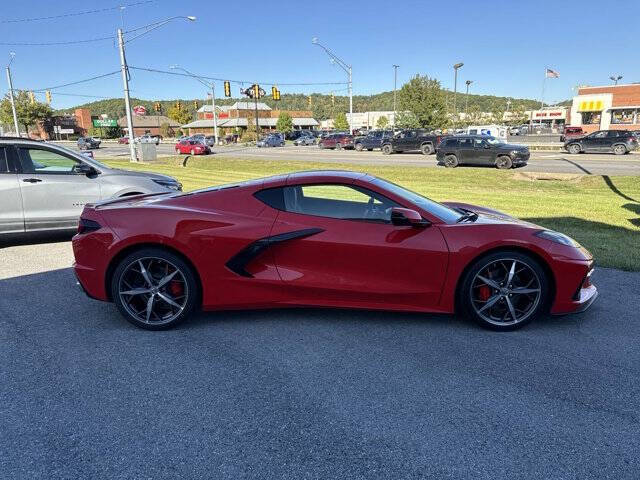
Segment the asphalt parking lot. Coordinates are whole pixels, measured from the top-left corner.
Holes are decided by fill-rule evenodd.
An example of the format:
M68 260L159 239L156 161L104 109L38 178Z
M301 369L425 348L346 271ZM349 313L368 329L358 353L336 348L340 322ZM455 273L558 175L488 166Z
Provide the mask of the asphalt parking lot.
M640 274L601 269L594 274L601 296L589 311L579 316L549 317L515 333L486 332L458 318L446 316L312 309L202 314L179 329L165 332L140 331L124 321L112 305L89 300L74 285L70 243L57 238L53 243L28 243L0 248L0 469L4 478L154 478L420 479L637 479L640 468Z

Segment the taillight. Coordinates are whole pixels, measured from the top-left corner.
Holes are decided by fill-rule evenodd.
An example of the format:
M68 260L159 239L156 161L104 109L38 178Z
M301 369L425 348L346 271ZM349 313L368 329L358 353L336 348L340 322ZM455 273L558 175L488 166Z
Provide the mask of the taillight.
M101 226L98 222L84 218L80 218L78 225L78 229L77 234L84 234L99 230Z

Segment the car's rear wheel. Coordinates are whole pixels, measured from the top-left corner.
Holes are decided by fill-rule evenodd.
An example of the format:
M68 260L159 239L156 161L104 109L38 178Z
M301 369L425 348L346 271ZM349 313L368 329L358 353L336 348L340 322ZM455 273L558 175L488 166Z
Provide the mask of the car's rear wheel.
M452 154L450 154L445 156L444 161L444 166L448 168L454 168L458 166L459 164L458 160L456 156Z
M627 153L627 150L625 146L623 145L615 145L613 148L613 150L614 154L619 155L623 155Z
M540 315L545 310L549 295L549 281L544 270L538 261L528 255L513 251L504 251L491 254L476 261L467 271L460 292L460 302L468 316L485 328L502 331L514 330L525 325Z
M114 271L111 283L111 295L121 314L131 323L141 328L152 330L161 330L171 328L189 317L196 307L200 295L198 283L193 269L182 259L169 251L157 248L145 248L132 253L122 260Z
M362 151L363 149L363 145L360 143L356 143L355 146L355 150L358 151Z
M342 148L342 144L340 143L336 143L335 148L337 150L341 150Z
M511 158L507 156L504 155L502 156L497 157L495 164L496 168L501 169L511 169L513 165Z
M568 148L568 152L571 154L578 154L581 152L581 148L579 144L570 144Z
M386 155L388 155L392 153L392 147L390 144L386 144L382 146L382 153Z
M434 148L433 145L426 143L428 144L423 144L420 149L422 154L425 155L429 155L433 153L434 152Z
M191 155L195 155L195 150L193 149L191 149L190 152Z

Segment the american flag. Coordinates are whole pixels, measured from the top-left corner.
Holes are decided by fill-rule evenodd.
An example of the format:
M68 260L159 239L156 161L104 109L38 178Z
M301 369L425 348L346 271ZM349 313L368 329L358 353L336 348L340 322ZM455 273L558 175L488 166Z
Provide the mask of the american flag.
M546 72L545 74L546 78L559 78L559 73L551 69L547 68L546 67Z

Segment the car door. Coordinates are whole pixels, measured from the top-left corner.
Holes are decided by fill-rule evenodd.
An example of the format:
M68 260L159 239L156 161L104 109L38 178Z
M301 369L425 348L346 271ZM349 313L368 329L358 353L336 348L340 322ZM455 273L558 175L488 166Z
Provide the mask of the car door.
M313 185L291 185L284 188L285 211L280 211L272 230L272 235L303 235L297 239L276 244L273 248L274 259L279 273L292 298L302 304L384 307L423 307L437 305L446 270L448 251L439 229L435 227L419 228L391 225L390 220L390 208L399 204L372 191L346 184L317 184Z
M582 145L584 151L599 152L603 151L605 148L606 139L607 135L607 131L598 131L589 135L583 140Z
M611 152L613 144L617 142L621 136L630 136L628 135L624 135L622 131L611 130L607 132L607 136L603 140L602 147L601 151L606 152Z
M78 218L85 204L101 200L101 192L99 175L88 175L84 173L78 173L78 166L84 164L78 159L44 147L29 147L18 147L21 171L18 175L22 197L24 212L25 231L30 231L74 228L77 224Z
M18 175L17 166L13 157L13 147L5 145L0 145L0 197L2 200L2 206L0 209L0 234L13 233L20 233L24 232L24 221L22 199Z
M474 139L469 137L463 137L458 140L457 150L459 163L464 164L475 164L476 160L476 151L474 143Z
M491 158L493 154L492 150L486 140L485 138L477 137L473 139L474 146L473 153L473 159L468 162L469 164L476 165L488 165L492 163Z

